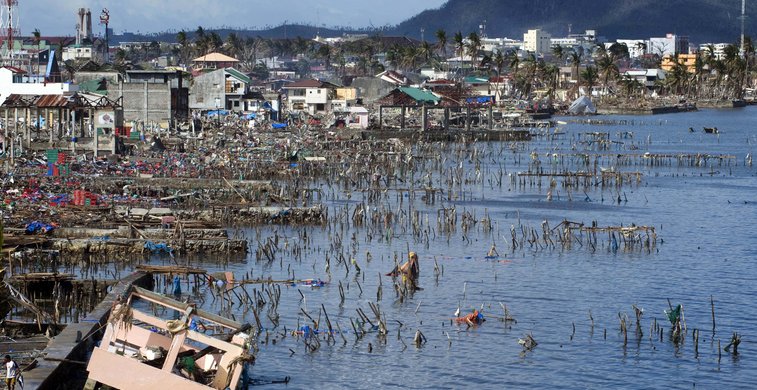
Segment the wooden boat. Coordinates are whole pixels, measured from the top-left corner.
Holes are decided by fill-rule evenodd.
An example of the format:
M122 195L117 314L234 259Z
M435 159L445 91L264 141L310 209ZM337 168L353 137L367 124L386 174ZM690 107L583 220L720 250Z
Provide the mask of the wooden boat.
M113 308L102 342L93 352L88 364L89 381L121 389L191 389L203 390L212 389L241 388L243 375L248 363L252 363L254 358L248 354L252 337L246 332L250 327L196 308L192 305L177 301L138 287L133 287L127 299ZM181 314L178 320L168 320L152 315L160 312ZM150 306L158 306L157 310L150 310ZM210 337L210 333L222 337ZM138 307L145 307L145 312Z

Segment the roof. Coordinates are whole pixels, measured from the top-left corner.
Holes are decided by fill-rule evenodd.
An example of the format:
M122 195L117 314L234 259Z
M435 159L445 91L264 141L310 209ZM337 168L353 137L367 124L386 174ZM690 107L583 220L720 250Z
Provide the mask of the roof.
M488 84L489 82L489 78L487 77L469 76L464 79L464 83L469 84Z
M333 84L313 79L303 80L296 81L287 85L283 86L284 89L309 88L331 88L335 87Z
M89 92L102 95L107 95L107 83L105 78L98 79L94 79L86 81L78 82L79 90L85 92Z
M27 73L27 72L19 68L12 66L4 66L1 68L5 68L10 70L14 73L18 74L22 74Z
M251 78L236 70L237 69L230 68L226 68L224 72L228 73L234 77L247 84L250 84L252 80L251 79Z
M403 93L409 96L414 100L418 102L430 102L434 104L438 103L441 99L435 95L431 92L411 87L400 87L399 90Z
M223 53L214 52L194 59L193 62L239 62L239 60L229 56L222 54Z

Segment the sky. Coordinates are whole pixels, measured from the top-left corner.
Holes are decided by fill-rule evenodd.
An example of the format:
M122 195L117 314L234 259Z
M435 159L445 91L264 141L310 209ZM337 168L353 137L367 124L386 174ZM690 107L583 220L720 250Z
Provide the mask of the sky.
M101 9L106 8L110 11L110 26L118 35L124 31L144 33L179 30L195 31L198 25L207 28L223 27L260 28L288 23L305 23L313 25L362 27L394 25L424 10L441 6L447 0L233 0L19 0L19 25L22 35L29 35L37 28L43 36L75 35L76 15L79 7L89 8L92 12L93 28L95 35L103 34L105 28L98 23Z

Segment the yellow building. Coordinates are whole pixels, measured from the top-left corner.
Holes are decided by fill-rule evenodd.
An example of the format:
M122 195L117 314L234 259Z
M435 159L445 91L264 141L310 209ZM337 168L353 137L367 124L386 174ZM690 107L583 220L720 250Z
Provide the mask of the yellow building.
M665 56L662 60L661 64L661 68L667 72L671 71L675 66L676 62L684 66L689 73L696 73L696 64L697 54L679 54L674 57L670 56Z

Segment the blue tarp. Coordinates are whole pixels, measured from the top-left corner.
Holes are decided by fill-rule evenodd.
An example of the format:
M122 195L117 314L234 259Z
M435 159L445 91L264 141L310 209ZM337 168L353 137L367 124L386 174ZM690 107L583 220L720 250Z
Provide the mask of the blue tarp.
M249 120L254 119L258 116L254 113L245 114L243 118Z
M283 123L272 123L272 128L275 129L279 129L286 128L287 126L287 124Z
M168 245L164 243L160 243L156 244L151 241L147 241L144 245L144 248L149 250L152 252L156 253L165 252L173 256L173 251Z
M208 117L212 117L220 115L223 116L229 115L229 111L227 110L211 110L213 111L209 111L207 114Z
M34 221L26 225L25 229L27 234L32 234L37 232L40 231L43 233L47 233L53 230L54 230L54 226L37 221Z
M466 98L466 102L469 104L478 104L482 105L487 104L492 104L494 99L490 96L480 96L478 97L470 97Z

